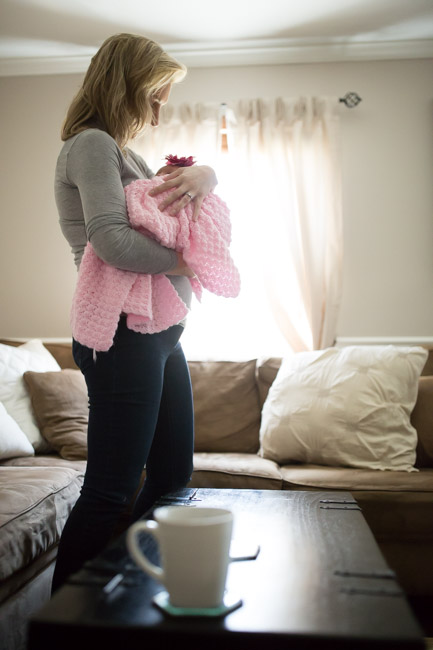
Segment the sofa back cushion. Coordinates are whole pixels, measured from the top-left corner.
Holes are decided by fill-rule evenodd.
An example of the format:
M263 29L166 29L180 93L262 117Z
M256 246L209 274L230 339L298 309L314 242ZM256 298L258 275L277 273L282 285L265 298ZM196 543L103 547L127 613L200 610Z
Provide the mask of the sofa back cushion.
M257 360L256 371L256 380L259 394L260 406L262 409L270 388L275 379L282 362L282 358L274 357L270 357L268 358L262 358Z
M259 448L259 434L261 410L255 377L256 360L246 362L214 361L190 361L189 365L193 389L195 421L195 452L225 452L256 453Z
M423 376L432 376L433 374L433 347L427 346L423 346L426 350L427 348L428 356L428 357L425 365L421 374Z
M417 431L418 438L417 449L417 458L415 466L419 468L426 467L433 467L433 376L420 376L417 400L414 408L411 414L411 423Z

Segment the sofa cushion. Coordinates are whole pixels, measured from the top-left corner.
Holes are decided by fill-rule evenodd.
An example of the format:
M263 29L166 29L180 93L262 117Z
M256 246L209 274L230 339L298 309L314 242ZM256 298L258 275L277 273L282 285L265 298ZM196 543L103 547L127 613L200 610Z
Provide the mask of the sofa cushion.
M0 344L0 399L8 412L28 438L37 453L49 450L49 446L41 435L34 417L29 398L22 377L25 372L30 370L38 372L53 371L60 371L60 366L39 339L34 339L17 347Z
M34 456L34 449L29 440L12 417L7 412L2 402L0 402L0 459L4 459L22 456Z
M409 419L417 397L419 378L427 357L427 351L420 347L372 346L349 346L344 348L330 348L318 351L298 353L284 359L277 376L269 391L262 413L260 455L283 464L291 461L374 469L415 471L417 434Z
M339 491L350 492L360 507L373 533L378 541L388 541L397 540L401 544L412 542L433 543L433 469L423 469L416 473L389 471L384 472L371 470L346 468L335 468L313 465L290 465L280 468L284 489L297 490L335 490L337 500Z
M423 376L429 376L433 375L433 346L431 346L425 345L427 346L423 346L427 350L428 356L424 367L421 374Z
M71 369L78 369L73 358L72 351L72 343L44 343L44 345L56 360L61 368L64 369L70 368Z
M255 454L231 453L194 453L194 472L189 486L193 487L263 489L282 489L281 475L277 464L272 461L261 458Z
M67 460L62 458L57 454L50 454L48 455L38 455L31 457L18 457L0 461L0 466L21 467L64 467L73 469L80 472L84 472L86 468L87 462L84 460Z
M259 447L260 408L255 378L256 360L242 362L209 361L205 362L189 361L194 400L195 428L195 452L233 452L256 453Z
M0 492L2 496L0 506L0 583L17 571L27 566L58 542L66 520L80 492L84 473L68 467L18 467L1 465L0 470Z
M335 500L340 492L350 492L360 507L364 516L390 567L398 571L398 580L409 594L430 594L433 576L433 469L423 469L416 473L398 472L384 472L369 470L327 467L310 465L281 467L284 488L292 490L335 490ZM323 515L332 521L333 509L322 511ZM325 508L342 507L334 504L323 504Z
M339 467L330 467L312 464L304 464L298 465L293 464L280 467L284 489L308 488L352 491L356 490L398 492L422 492L433 493L433 470L425 469L415 473L410 473L402 471L382 471L363 469Z
M416 467L433 467L433 376L422 376L419 381L417 401L411 415L411 422L417 431L418 438Z
M46 342L42 344L49 351L61 368L66 368L77 369L72 353L72 342L58 343L48 343ZM9 339L0 339L0 344L8 345L14 347L22 346L23 342L16 341Z
M431 492L352 491L352 494L361 508L364 516L389 566L396 571L398 581L408 595L416 595L432 597L433 573L433 502Z
M82 374L79 370L65 369L58 372L48 372L44 373L32 372L24 372L24 381L29 392L34 413L41 433L54 449L65 459L74 460L87 458L88 401L86 384Z
M275 379L282 362L282 359L277 357L269 357L257 359L256 370L256 378L259 394L260 406L262 409L268 394L269 390Z

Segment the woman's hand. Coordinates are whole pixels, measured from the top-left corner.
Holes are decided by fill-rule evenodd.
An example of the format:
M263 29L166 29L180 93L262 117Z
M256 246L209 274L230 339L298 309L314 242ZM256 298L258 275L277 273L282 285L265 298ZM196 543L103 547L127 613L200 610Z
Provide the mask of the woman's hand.
M167 272L166 275L179 275L189 277L191 278L195 276L194 272L189 268L183 258L183 254L177 251L178 262L175 268Z
M203 200L207 194L215 188L218 182L215 173L212 168L205 166L196 166L192 167L181 167L176 169L165 177L165 182L148 192L150 196L155 196L167 190L175 188L159 205L161 212L171 205L170 215L174 216L192 200L194 204L193 221L197 221Z

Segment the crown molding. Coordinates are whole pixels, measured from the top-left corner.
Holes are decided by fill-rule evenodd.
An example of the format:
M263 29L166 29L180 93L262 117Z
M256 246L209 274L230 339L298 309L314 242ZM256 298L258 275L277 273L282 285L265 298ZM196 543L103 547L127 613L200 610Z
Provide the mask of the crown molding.
M216 67L308 63L341 62L427 58L433 58L433 40L426 40L349 42L339 41L324 43L297 41L282 39L256 41L236 41L220 43L199 43L167 44L163 45L164 49L188 67ZM0 77L14 76L82 73L86 71L94 52L85 55L34 57L0 58Z
M13 58L0 58L0 77L46 75L84 73L88 67L93 53L86 56L82 55L78 56L21 57Z
M189 67L207 67L245 65L265 65L299 63L313 63L347 61L425 58L433 58L433 41L429 40L359 42L337 41L323 43L300 40L277 39L272 40L227 42L223 45L216 43L203 44L165 45L165 49Z

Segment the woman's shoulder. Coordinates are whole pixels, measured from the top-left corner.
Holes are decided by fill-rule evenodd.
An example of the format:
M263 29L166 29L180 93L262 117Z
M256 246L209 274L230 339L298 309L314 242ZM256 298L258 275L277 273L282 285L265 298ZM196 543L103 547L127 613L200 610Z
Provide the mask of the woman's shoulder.
M96 128L88 128L66 140L59 157L66 156L69 161L75 160L79 161L86 160L90 163L98 164L98 161L106 161L111 160L118 167L122 167L122 153L115 140L106 132Z

